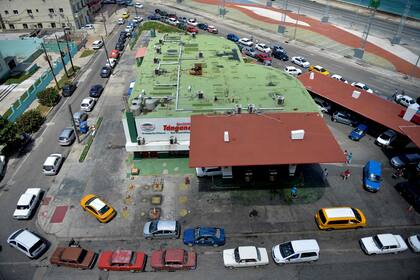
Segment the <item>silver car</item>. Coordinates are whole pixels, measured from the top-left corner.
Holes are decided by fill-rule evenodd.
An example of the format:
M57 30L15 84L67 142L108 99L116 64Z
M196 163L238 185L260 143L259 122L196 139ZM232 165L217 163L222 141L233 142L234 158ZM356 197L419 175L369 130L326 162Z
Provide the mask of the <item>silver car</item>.
M161 238L172 238L174 239L179 238L180 234L180 224L176 221L171 221L157 220L155 221L147 222L144 226L143 234L146 239Z
M66 146L71 145L74 141L76 137L74 129L71 127L67 127L63 129L59 135L57 140L61 146Z

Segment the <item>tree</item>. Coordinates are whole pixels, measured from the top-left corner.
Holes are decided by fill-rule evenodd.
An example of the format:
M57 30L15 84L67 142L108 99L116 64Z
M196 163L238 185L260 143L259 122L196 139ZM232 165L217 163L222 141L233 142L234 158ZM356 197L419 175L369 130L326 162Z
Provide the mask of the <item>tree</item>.
M18 143L19 138L18 135L18 130L16 125L12 122L9 122L3 126L0 130L0 144L12 145L12 146Z
M38 110L29 110L21 115L16 121L16 123L17 129L20 134L25 133L31 134L37 131L43 123L45 119L44 118Z
M55 88L48 88L43 91L37 94L38 99L40 104L46 106L51 107L55 105L59 102L60 98L60 96Z

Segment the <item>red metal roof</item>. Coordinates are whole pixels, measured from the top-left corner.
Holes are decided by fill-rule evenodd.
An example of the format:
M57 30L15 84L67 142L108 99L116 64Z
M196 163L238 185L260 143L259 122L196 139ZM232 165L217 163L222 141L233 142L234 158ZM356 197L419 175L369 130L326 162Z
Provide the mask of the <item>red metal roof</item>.
M144 48L139 48L136 53L135 58L140 58L145 56L147 51L147 48L143 47Z
M191 120L190 155L189 167L231 166L247 166L316 163L330 163L345 162L344 154L322 118L318 113L284 113L250 114L246 113L231 116L221 115L192 115ZM291 131L301 129L305 131L304 140L291 140ZM229 142L224 141L224 131L229 133Z
M298 78L303 84L307 90L330 101L348 109L393 130L402 134L401 126L414 126L416 125L405 120L398 116L401 111L404 107L365 91L327 76L313 72L308 72L299 76ZM352 94L354 90L361 92L359 98L353 98ZM314 73L314 79L310 80L310 73Z
M400 127L400 128L407 137L419 148L420 148L420 126L402 126L404 127Z

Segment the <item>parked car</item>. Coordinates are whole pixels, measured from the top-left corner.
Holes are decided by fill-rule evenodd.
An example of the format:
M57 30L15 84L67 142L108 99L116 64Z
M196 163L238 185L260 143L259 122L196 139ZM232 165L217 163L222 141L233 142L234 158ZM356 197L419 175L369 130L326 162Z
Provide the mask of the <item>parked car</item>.
M357 120L350 114L346 112L342 111L335 111L331 118L332 121L341 123L349 125L354 126L357 124Z
M332 78L345 83L348 84L348 81L342 77L343 76L336 74L334 74L330 77Z
M296 56L294 57L292 57L291 62L295 64L304 68L307 68L311 65L310 64L304 57Z
M187 23L188 25L197 26L198 24L197 20L194 18L189 18L187 21Z
M228 33L230 34L227 34L227 39L234 42L238 42L240 38L236 35L232 33Z
M79 126L81 121L86 121L88 117L87 113L82 111L78 111L73 114L73 118L76 126L78 127Z
M120 51L119 51L115 49L111 51L110 58L118 59L120 56Z
M353 130L352 130L348 137L352 140L354 141L358 141L365 136L366 132L367 132L368 126L364 124L360 124Z
M70 145L75 141L76 137L76 135L74 129L71 127L67 127L63 129L58 136L57 140L60 145L62 146L66 146Z
M28 258L33 259L39 258L48 248L48 241L39 235L27 229L19 229L11 234L8 238L7 241L8 244L13 247L25 254Z
M67 97L71 96L73 94L77 87L76 84L69 82L71 83L68 83L64 84L62 91L62 96Z
M284 61L288 61L289 59L289 58L286 52L281 51L277 50L273 50L272 52L272 56L277 59Z
M410 165L414 165L414 166L420 163L420 154L418 153L407 153L405 154L401 154L392 158L391 158L390 162L391 166L398 169L403 168L404 168Z
M115 45L115 49L119 51L123 51L125 46L124 43L125 42L119 42Z
M86 211L96 218L99 222L104 223L106 223L113 219L116 215L116 211L115 210L112 206L96 195L92 194L90 194L85 196L81 199L80 204L84 212L85 211Z
M323 75L327 75L326 76L330 75L330 72L326 69L323 67L319 65L312 65L309 67L309 71L312 71L317 72Z
M171 248L164 250L156 250L152 252L151 259L151 268L155 271L168 270L166 271L187 270L192 270L196 268L197 262L197 256L196 252L192 251L187 251L183 249Z
M174 26L178 24L180 22L175 18L168 18L167 23L171 25L175 25Z
M314 102L322 108L321 111L330 112L331 112L332 109L331 104L324 99L319 97L313 97ZM300 70L299 68L298 70Z
M365 216L360 209L349 207L332 207L328 208L321 208L315 215L315 220L320 230L346 229L361 228L367 225Z
M216 246L221 246L225 244L225 233L223 228L211 227L197 227L193 228L189 228L184 230L183 237L183 243L189 246L198 245L204 245L218 247Z
M363 185L365 189L372 192L376 192L380 190L382 178L382 167L380 162L372 160L369 160L364 167L363 172Z
M180 234L180 225L178 221L172 220L156 220L148 222L144 225L143 231L143 234L146 239L161 238L172 238L174 239L179 238Z
M222 174L222 169L219 167L202 167L200 168L196 168L196 173L197 177L218 176L221 176Z
M407 241L408 241L409 246L411 247L414 252L419 253L420 251L420 234L416 234L418 235L413 235L409 237Z
M135 8L143 9L144 5L142 3L136 2L135 4Z
M278 45L273 45L272 47L272 51L274 52L278 52L285 53L286 55L286 51L282 46Z
M192 34L196 35L194 34L198 34L198 29L193 26L187 26L186 33L187 31L187 33L192 35Z
M198 23L197 26L198 28L206 31L208 30L208 25L205 23Z
M137 24L143 22L144 18L143 20L143 17L139 16L135 16L133 19L133 22Z
M117 59L113 58L108 58L108 59L105 66L111 68L115 68L115 67L117 63Z
M150 20L160 20L161 16L156 14L152 14L148 16L147 19Z
M22 219L22 220L31 218L33 213L35 212L42 193L42 190L39 188L28 188L20 197L17 203L16 209L15 210L12 216L16 219Z
M89 97L95 98L99 98L101 95L104 89L102 85L98 84L93 86L92 86L89 92Z
M122 17L124 19L128 19L129 17L129 13L127 12L123 12Z
M94 25L92 24L87 24L82 27L80 28L83 30L91 30L95 29Z
M64 160L64 159L63 155L59 154L50 154L47 158L43 164L43 173L46 175L54 175L58 174L59 171Z
M96 100L94 98L88 97L82 100L80 107L81 111L91 112L94 107L96 103Z
M101 77L104 78L108 78L111 74L111 68L110 68L106 66L102 67L100 74Z
M411 105L416 103L416 101L412 98L409 96L401 94L397 94L395 97L395 101L400 104L404 106L405 107L409 107Z
M420 179L414 179L413 181L409 181L401 182L395 185L395 188L400 194L402 196L406 199L408 203L412 205L412 206L416 211L420 213L420 188L418 187L420 184Z
M319 259L319 255L320 249L318 244L315 239L309 239L307 240L296 240L287 242L277 245L272 248L272 252L273 260L278 264L294 263L305 262L311 262L315 261Z
M264 53L269 53L271 52L271 48L265 44L263 43L257 43L255 46L256 50L260 51Z
M371 255L382 254L393 253L397 253L402 252L408 249L408 248L402 237L400 235L388 234L380 234L369 237L362 238L359 242L362 249L366 254Z
M248 46L249 47L253 46L253 41L248 38L242 38L238 40L238 43L244 46Z
M64 266L82 269L89 269L93 268L98 255L94 251L88 250L80 247L76 247L70 246L72 247L57 247L53 253L50 259L50 263L54 265L60 266Z
M182 23L187 23L188 19L186 17L180 16L182 17L178 17L178 21Z
M272 63L272 58L268 55L270 54L264 53L257 53L255 57L257 60L265 64L266 65L271 65Z
M302 74L302 70L299 69L293 66L288 66L284 68L284 71L289 74L292 75L297 76L301 74Z
M97 40L92 43L92 48L95 49L100 49L103 45L103 41L99 40Z
M378 136L375 142L375 144L376 144L381 147L385 147L390 146L397 137L397 133L394 131L390 129L389 129Z
M129 250L123 250L119 249L115 251L102 251L98 259L98 269L106 271L126 271L135 272L144 271L146 265L147 255L143 252L138 251L138 252L133 251Z
M125 19L121 18L119 18L117 22L119 25L123 25L125 23Z
M242 49L242 53L251 57L255 57L256 55L256 50L252 47L243 47Z
M224 266L228 268L243 267L247 267L268 265L269 261L267 251L265 248L258 248L254 246L240 246L233 249L227 249L223 250L223 254Z
M216 27L212 25L208 26L207 30L209 33L218 34L218 31Z
M366 91L370 93L373 93L373 90L369 88L366 84L359 82L354 82L350 84L353 86L359 88Z

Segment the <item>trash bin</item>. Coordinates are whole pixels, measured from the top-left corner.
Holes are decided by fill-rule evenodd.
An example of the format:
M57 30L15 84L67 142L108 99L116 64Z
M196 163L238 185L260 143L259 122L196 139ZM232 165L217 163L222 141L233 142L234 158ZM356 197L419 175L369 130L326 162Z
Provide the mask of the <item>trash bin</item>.
M87 133L89 129L88 130L88 126L87 121L81 121L80 124L79 129L82 134L83 134Z

